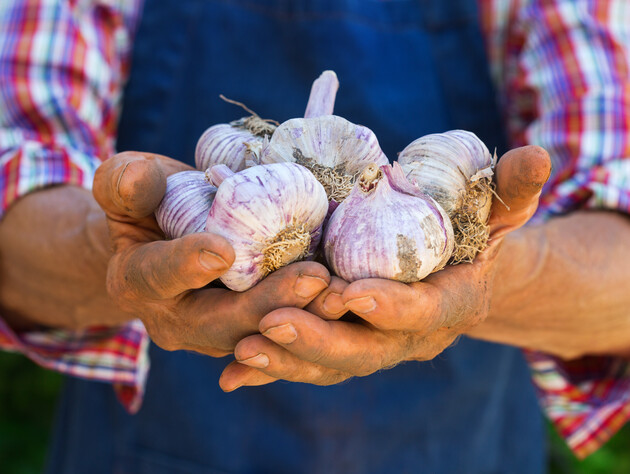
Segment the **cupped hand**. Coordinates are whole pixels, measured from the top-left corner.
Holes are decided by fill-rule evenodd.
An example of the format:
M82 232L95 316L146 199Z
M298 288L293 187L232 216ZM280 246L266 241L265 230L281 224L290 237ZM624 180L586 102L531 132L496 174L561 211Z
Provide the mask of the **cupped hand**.
M191 168L181 163L163 156L148 153L126 152L117 155L106 161L97 171L94 183L94 196L106 214L113 251L107 270L107 284L110 295L126 311L141 319L153 341L166 350L192 350L216 357L231 353L238 341L251 334L257 333L260 320L275 309L283 307L303 308L317 297L322 302L331 277L325 267L314 262L301 262L284 267L247 291L237 292L218 287L206 287L227 271L234 259L234 251L225 239L212 233L202 232L166 241L152 213L160 202L166 189L166 179L170 174Z
M536 211L541 190L550 174L549 155L540 147L528 146L509 151L499 161L496 171L496 191L501 199L494 199L490 220L490 239L488 248L477 256L473 263L449 266L419 282L407 284L384 279L365 279L346 284L340 297L331 302L327 299L329 313L348 310L360 317L353 321L319 318L316 310L306 311L293 308L280 308L266 315L259 323L260 334L247 337L238 343L235 349L236 361L225 369L220 380L221 387L228 392L242 386L264 384L279 379L323 385L337 383L353 376L364 376L407 360L429 360L447 348L461 334L483 321L488 313L498 252L504 236L525 224Z

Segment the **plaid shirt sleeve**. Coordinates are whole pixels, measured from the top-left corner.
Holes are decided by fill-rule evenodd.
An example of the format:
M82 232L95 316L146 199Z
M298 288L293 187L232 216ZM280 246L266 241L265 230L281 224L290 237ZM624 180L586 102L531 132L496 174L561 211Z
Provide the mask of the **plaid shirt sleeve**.
M37 189L58 184L70 184L90 189L95 170L102 160L113 153L122 87L128 73L131 39L141 5L140 1L110 0L87 1L67 0L1 0L0 9L0 216L18 198ZM72 375L114 383L117 393L127 408L132 411L138 408L148 367L146 352L148 337L139 320L117 329L95 328L80 333L58 330L16 334L0 319L0 347L6 350L20 352L43 366Z
M512 145L537 144L548 150L552 160L553 174L543 193L537 218L541 220L582 208L608 209L630 214L630 3L626 0L480 0L482 27L486 37L491 71L499 92ZM630 417L630 361L606 357L588 358L569 363L538 353L526 353L543 408L578 457L585 457L606 442Z

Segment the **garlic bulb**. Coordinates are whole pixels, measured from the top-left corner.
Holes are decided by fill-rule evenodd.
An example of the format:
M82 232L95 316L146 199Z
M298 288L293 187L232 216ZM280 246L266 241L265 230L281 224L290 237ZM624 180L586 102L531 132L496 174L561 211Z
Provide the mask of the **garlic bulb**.
M458 263L462 261L472 261L477 253L486 247L489 234L488 221L492 200L492 179L495 160L485 145L474 133L461 130L453 130L444 133L427 135L412 142L399 155L398 159L408 179L437 201L449 215L455 232L455 248L452 258L452 263Z
M244 104L228 99L221 95L223 100L241 107L252 115L226 124L218 124L210 127L199 138L195 151L195 165L198 170L204 171L214 165L225 164L233 171L239 171L251 166L259 164L260 153L270 137L274 132L277 122L261 118L254 112L247 108Z
M214 183L218 183L218 190L207 219L206 230L223 236L232 244L235 252L235 260L232 266L221 278L224 284L232 290L241 291L248 289L270 273L285 265L312 255L317 247L321 236L321 227L328 208L328 203L324 189L308 170L293 163L280 163L269 165L255 166L231 175L225 166L214 167L209 171Z
M336 274L348 281L353 281L364 278L384 278L407 282L419 281L432 272L439 270L447 263L453 249L453 230L447 215L433 199L425 195L406 179L401 168L395 162L393 167L386 165L379 167L374 164L369 165L363 172L349 195L334 212L328 223L324 238L324 249L326 260Z
M202 232L205 228L206 220L217 189L208 182L203 172L197 171L183 171L167 177L166 193L155 212L156 221L168 239L178 238L191 233Z
M234 171L239 171L257 163L265 140L273 131L274 126L270 124L265 128L261 128L259 134L253 133L247 125L248 117L226 124L217 124L207 129L200 138L197 144L195 152L195 162L197 170L204 170L214 165L223 164L228 166Z
M291 119L281 124L276 130L268 145L262 152L260 163L295 162L309 169L324 187L330 202L342 202L350 192L358 174L370 163L381 165L388 163L387 157L383 153L373 132L364 126L356 125L341 117L333 115L326 115L313 118Z

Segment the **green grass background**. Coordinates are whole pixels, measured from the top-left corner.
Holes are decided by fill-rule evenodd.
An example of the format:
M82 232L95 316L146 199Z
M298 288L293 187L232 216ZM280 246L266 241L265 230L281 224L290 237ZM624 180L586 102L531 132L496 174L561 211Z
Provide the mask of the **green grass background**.
M32 474L41 473L46 454L46 449L52 422L54 407L61 384L61 377L57 374L40 368L22 356L14 354L0 353L0 474ZM606 445L596 453L582 462L575 459L564 443L550 426L548 457L550 474L630 474L630 426L626 426Z

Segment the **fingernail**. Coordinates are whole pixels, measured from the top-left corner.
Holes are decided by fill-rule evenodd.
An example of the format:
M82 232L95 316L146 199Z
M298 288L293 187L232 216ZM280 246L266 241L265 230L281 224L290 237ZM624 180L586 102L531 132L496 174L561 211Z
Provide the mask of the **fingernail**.
M326 297L323 303L323 308L326 312L334 315L339 313L345 310L346 308L343 302L340 294L336 293L329 293Z
M224 392L229 393L234 391L241 387L244 384L239 384L233 387L224 389Z
M302 275L298 277L294 286L294 291L297 296L304 298L311 298L315 296L328 286L327 282L321 278L306 275Z
M200 264L206 269L210 271L219 271L227 269L228 267L227 263L218 255L212 252L205 250L200 250L199 260Z
M263 333L264 336L279 344L290 344L294 342L297 338L297 332L293 325L289 323L286 324L270 328Z
M376 302L374 298L369 296L353 299L348 301L345 306L352 311L358 313L367 313L376 309Z
M266 368L269 364L269 360L268 356L262 353L260 353L255 356L246 359L238 360L239 363L255 368Z
M116 192L119 197L123 197L121 195L121 185L122 179L124 174L131 162L128 162L123 165L122 169L118 175L116 182Z

